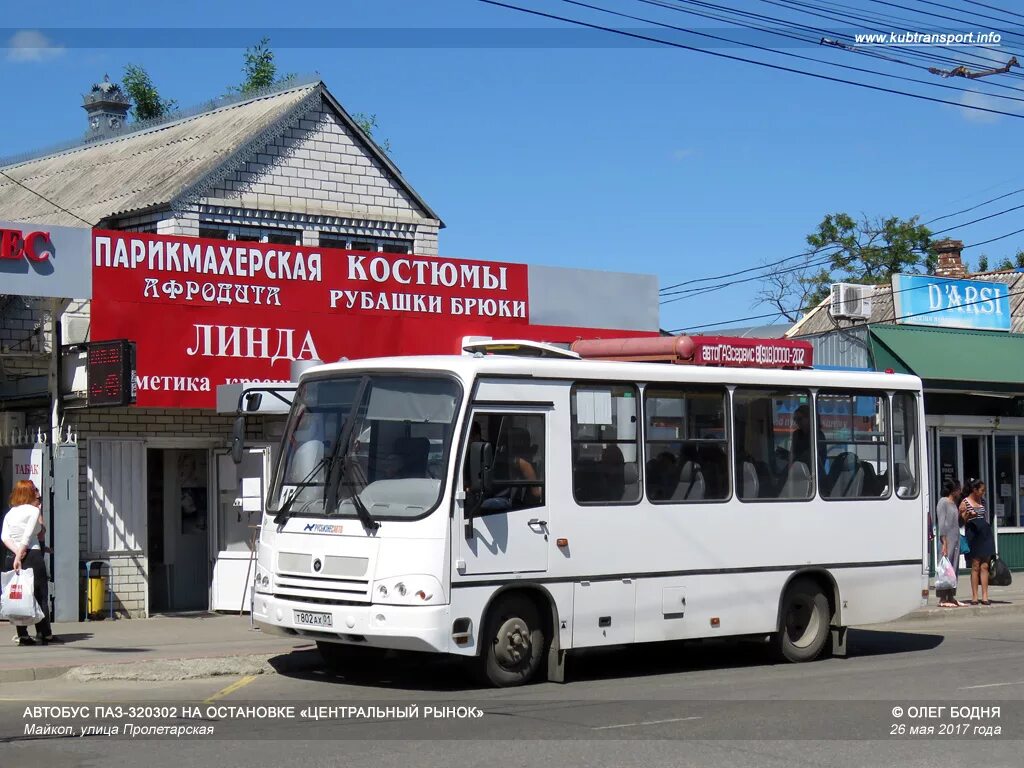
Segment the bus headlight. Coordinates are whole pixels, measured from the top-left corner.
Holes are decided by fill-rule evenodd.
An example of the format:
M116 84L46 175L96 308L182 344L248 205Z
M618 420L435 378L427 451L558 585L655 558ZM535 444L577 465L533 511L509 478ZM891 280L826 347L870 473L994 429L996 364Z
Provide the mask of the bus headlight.
M444 602L444 596L440 582L432 576L426 575L410 575L374 581L371 593L373 602L381 604L404 605L427 605L440 604Z
M255 588L257 593L272 593L274 585L273 575L270 570L265 568L257 563L255 574Z

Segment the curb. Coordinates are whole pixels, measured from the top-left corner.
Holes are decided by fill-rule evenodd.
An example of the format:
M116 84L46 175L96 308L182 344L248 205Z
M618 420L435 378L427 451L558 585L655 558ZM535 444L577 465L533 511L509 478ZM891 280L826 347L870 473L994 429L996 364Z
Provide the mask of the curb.
M110 664L75 664L7 669L0 669L0 684L26 682L64 677L75 682L113 681L168 682L210 678L222 676L261 675L302 672L321 667L323 662L317 651L304 650L237 656L219 656L195 658L165 658Z
M973 618L981 616L994 616L1012 614L1024 612L1024 602L1008 602L1002 603L996 602L991 606L966 606L959 608L942 608L935 606L919 609L907 615L904 619L915 620L937 620L955 617L960 618Z

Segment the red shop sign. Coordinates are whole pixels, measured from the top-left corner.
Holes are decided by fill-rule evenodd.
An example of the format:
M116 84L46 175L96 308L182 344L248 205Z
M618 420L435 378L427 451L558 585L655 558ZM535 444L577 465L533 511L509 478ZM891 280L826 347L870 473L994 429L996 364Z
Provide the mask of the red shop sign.
M33 231L26 234L19 230L9 229L0 229L0 259L13 260L24 258L33 262L45 262L51 257L54 248L48 232L38 231Z

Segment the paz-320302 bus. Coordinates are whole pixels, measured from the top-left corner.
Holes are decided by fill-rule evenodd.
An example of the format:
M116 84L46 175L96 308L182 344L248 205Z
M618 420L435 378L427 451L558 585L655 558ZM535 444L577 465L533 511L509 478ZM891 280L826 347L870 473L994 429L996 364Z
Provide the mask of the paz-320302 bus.
M805 662L826 651L845 654L845 627L893 620L920 606L927 579L923 406L919 379L903 375L658 364L587 359L560 350L520 345L510 354L489 354L498 344L467 355L370 359L319 366L303 374L294 398L259 537L252 613L261 628L309 637L333 667L360 663L385 648L471 656L485 679L498 686L524 683L542 672L561 681L566 651L577 648L716 636L771 636L785 659Z

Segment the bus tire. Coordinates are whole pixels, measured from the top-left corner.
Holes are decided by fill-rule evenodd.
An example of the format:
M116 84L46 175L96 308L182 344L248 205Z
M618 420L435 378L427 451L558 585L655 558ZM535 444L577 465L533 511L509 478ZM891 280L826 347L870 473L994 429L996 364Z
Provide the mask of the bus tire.
M828 598L814 580L806 578L796 578L787 588L781 603L779 631L776 638L777 649L782 658L790 662L804 662L814 660L822 653L829 638L830 626L830 610Z
M527 684L537 676L546 654L547 640L538 610L534 602L522 595L511 595L497 600L490 610L481 639L481 654L477 661L477 673L482 683L497 687L510 687Z
M371 674L376 663L382 660L387 653L386 649L364 646L360 646L322 641L316 641L317 648L323 660L325 668L330 672L348 677L363 676Z

